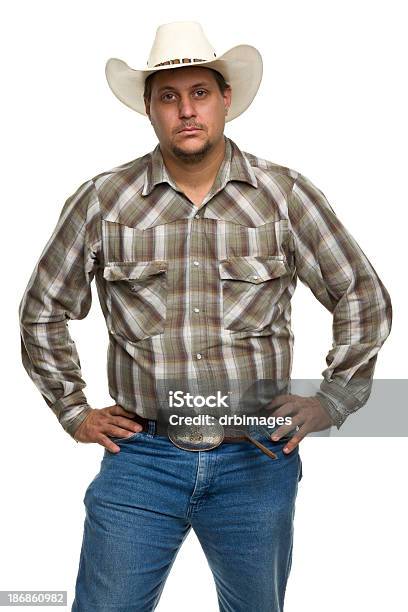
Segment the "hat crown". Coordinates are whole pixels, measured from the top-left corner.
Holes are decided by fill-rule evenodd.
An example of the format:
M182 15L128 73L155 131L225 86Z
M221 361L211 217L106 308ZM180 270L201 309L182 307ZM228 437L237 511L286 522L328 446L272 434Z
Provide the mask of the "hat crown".
M212 61L216 56L215 51L205 35L202 27L200 23L192 21L178 21L161 25L157 28L155 38L152 46L147 64L149 70L162 65L188 63L192 63L199 61Z

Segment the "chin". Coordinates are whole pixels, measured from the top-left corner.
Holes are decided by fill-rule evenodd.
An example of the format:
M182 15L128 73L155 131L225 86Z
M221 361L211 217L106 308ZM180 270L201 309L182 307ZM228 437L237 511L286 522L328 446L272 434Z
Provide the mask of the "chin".
M193 163L201 161L208 153L211 149L212 145L208 138L203 142L195 143L173 144L172 149L173 154L180 159L184 160L182 161Z
M208 139L201 141L197 142L179 143L176 145L178 148L193 152L198 152L204 149L208 148L209 140Z

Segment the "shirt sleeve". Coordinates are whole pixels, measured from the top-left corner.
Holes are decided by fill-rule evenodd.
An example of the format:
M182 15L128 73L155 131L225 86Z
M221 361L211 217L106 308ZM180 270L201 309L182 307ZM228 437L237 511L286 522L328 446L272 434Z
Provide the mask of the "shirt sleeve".
M32 273L19 306L21 351L23 366L66 432L73 436L75 430L91 411L83 390L86 384L82 378L80 361L75 344L69 333L68 319L83 319L89 312L92 300L91 285L99 259L101 245L98 196L92 180L87 180L65 201L56 225Z
M306 177L299 173L294 183L289 199L289 214L292 236L292 245L297 273L300 279L333 316L333 344L326 357L327 368L322 371L323 380L316 395L328 412L334 425L339 429L349 415L366 403L371 393L372 383L378 352L391 331L392 321L392 306L390 296L370 262L356 241L343 225L322 192Z

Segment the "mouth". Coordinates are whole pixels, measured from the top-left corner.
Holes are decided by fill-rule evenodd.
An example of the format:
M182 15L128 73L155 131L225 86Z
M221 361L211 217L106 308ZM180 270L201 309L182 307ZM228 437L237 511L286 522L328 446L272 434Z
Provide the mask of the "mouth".
M199 131L202 131L198 128L185 128L181 130L180 129L179 133L195 133Z

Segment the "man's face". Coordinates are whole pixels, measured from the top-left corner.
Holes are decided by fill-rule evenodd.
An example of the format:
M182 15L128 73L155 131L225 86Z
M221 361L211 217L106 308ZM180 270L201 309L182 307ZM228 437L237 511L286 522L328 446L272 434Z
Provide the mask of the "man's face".
M186 163L198 163L208 154L223 136L226 112L231 103L231 89L230 87L222 95L212 70L202 67L185 67L173 69L167 69L156 73L153 78L150 105L145 103L145 108L160 143L161 149L171 153ZM199 128L190 132L181 130L187 127Z

